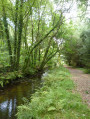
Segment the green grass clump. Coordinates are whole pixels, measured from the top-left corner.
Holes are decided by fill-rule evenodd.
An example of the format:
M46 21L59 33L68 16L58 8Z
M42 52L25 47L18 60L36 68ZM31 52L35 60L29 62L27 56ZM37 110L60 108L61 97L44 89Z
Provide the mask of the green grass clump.
M86 74L90 74L90 68L77 68L81 70Z
M89 74L90 74L90 69L86 69L85 68L84 73Z
M47 76L42 80L44 80L43 87L35 92L32 96L31 98L31 102L26 102L25 104L18 107L18 111L17 115L18 119L89 119L90 115L89 114L89 110L86 105L83 104L81 99L79 95L77 94L72 93L72 91L74 88L74 84L72 80L70 78L70 73L65 68L61 67L57 68L56 68L50 71L49 72Z

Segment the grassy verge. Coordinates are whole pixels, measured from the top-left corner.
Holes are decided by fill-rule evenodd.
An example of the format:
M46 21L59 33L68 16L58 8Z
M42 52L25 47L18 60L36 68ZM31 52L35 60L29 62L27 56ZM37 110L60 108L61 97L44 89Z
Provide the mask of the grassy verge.
M88 74L90 74L90 68L86 69L87 68L77 68L83 71L83 73Z
M17 115L18 119L89 119L90 115L89 114L90 111L87 106L83 104L81 99L79 95L77 94L73 94L72 91L74 88L74 84L72 80L70 78L70 74L65 68L61 67L57 68L56 68L50 71L47 76L42 79L44 80L43 87L38 90L32 95L30 103L29 101L24 102L26 103L25 104L18 107L18 111Z

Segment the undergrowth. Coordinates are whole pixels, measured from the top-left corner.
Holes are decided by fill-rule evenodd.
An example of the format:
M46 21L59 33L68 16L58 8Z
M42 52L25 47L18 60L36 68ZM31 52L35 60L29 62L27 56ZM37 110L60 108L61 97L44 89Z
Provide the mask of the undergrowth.
M82 71L84 72L82 73L89 74L90 74L90 68L77 68L80 69Z
M72 93L72 91L74 88L74 84L72 80L70 78L70 74L67 69L63 68L64 67L58 67L60 68L56 68L50 71L49 72L47 76L42 79L44 80L43 87L37 90L36 91L32 96L31 99L31 101L28 101L26 100L24 105L19 106L18 109L17 118L20 119L89 119L90 115L89 116L89 111L90 111L86 105L82 103L82 101L79 95L77 94Z
M85 69L84 72L84 73L89 74L90 74L90 67L89 69Z
M3 87L8 84L12 81L18 78L22 78L23 76L23 75L19 70L18 72L16 71L12 72L6 72L8 73L4 72L6 73L1 73L0 76L0 86Z

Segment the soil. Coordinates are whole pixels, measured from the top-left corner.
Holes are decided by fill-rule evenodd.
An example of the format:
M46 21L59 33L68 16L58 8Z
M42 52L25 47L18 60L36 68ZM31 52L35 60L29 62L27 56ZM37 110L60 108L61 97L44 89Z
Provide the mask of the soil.
M84 74L83 71L79 70L80 69L73 68L69 66L65 66L70 72L72 76L72 80L75 82L76 86L76 90L79 94L80 93L81 96L84 102L90 107L90 74Z

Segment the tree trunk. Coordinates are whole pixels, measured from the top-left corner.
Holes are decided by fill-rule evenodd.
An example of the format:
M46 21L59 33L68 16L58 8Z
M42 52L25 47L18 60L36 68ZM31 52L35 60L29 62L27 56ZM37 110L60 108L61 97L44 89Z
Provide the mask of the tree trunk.
M2 5L3 17L3 21L5 29L5 32L7 40L8 49L10 60L11 70L13 66L13 64L12 53L11 44L9 36L8 24L6 16L5 7L3 1L3 0L2 1Z
M23 0L20 0L20 12L19 25L18 23L19 27L18 29L19 35L18 33L18 38L17 51L17 60L16 67L18 71L19 68L20 57L21 43L22 34L23 22L23 16L22 12L23 6Z
M15 18L15 32L14 45L14 59L13 57L14 65L14 69L16 69L16 62L17 58L16 54L17 50L17 23L18 11L18 4L19 2L20 1L16 0L16 5Z

